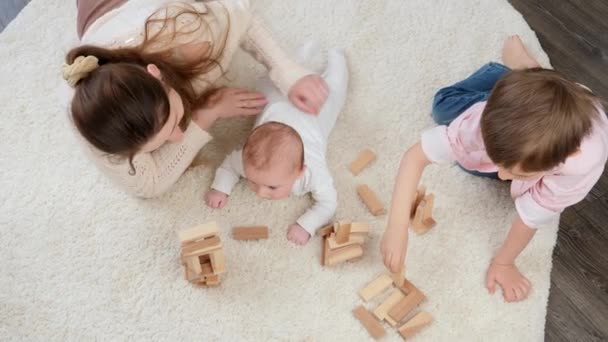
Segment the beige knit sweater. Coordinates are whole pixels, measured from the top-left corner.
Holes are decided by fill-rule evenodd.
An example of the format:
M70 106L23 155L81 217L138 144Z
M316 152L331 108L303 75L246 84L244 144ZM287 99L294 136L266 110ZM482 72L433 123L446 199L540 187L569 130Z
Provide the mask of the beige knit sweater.
M245 0L198 2L188 1L170 2L166 0L131 0L122 6L107 13L95 21L87 30L82 39L82 44L92 44L110 47L134 45L141 42L145 20L160 8L167 8L170 14L186 4L194 7L202 14L212 10L218 20L209 20L210 32L202 28L194 32L191 37L187 38L189 42L214 42L217 37L222 37L229 23L229 32L224 52L220 64L226 70L236 49L240 47L248 52L257 60L268 68L270 77L278 88L285 94L299 78L312 73L292 61L276 43L261 22L252 16L249 10L249 2ZM212 137L192 121L184 133L183 140L179 143L167 143L151 153L142 153L135 156L133 162L136 171L134 175L130 174L130 166L127 160L100 151L83 141L91 157L101 172L105 174L115 183L131 194L142 197L155 197L168 190L184 172L199 151ZM221 70L217 68L199 78L194 85L196 90L201 93L209 84L221 77ZM177 24L187 29L191 22L185 18ZM162 10L159 15L165 15ZM228 16L223 15L227 10Z

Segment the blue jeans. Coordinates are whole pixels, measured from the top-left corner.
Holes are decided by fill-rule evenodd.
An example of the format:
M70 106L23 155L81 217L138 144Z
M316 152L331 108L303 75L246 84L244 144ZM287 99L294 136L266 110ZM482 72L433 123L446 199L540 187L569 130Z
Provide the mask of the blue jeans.
M498 63L490 62L482 67L464 80L439 90L434 97L432 109L432 116L435 122L441 125L448 125L461 114L476 103L487 100L496 82L505 74L511 70L507 67ZM466 169L461 166L464 171L477 176L498 179L497 173L485 173Z

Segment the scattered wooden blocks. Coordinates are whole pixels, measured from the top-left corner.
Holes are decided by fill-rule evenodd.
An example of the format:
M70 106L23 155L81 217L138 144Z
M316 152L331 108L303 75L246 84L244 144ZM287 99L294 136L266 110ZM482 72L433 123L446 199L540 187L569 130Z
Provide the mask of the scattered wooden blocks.
M358 156L356 160L351 163L350 168L352 174L356 176L357 175L366 167L376 159L376 154L375 156L374 152L369 149L364 149L366 150L361 151Z
M369 187L369 186L364 184L357 187L357 192L359 196L367 207L370 212L373 216L380 216L386 214L384 207L376 195Z
M218 235L218 226L214 223L209 223L182 231L178 234L181 242L181 261L185 268L185 278L196 285L205 287L219 285L220 281L220 275L226 272L225 265L225 259L221 241Z
M268 239L268 226L252 226L250 227L235 227L232 231L233 239L238 240L247 240L264 239Z
M339 221L330 226L323 227L317 233L322 236L322 246L321 265L331 266L363 256L363 245L368 234L369 228L367 224L362 222L355 222L351 223L346 221Z
M426 299L425 295L409 281L404 278L400 281L396 281L397 274L382 274L359 291L360 297L366 302L383 292L394 284L392 293L380 304L373 311L373 315L376 319L370 320L368 316L370 312L362 306L358 307L353 311L357 317L374 338L378 338L373 334L379 332L382 325L376 320L383 321L387 321L391 326L395 327L422 302ZM396 329L403 338L409 338L413 336L423 328L431 323L433 319L428 312L419 312L406 322Z
M378 339L385 335L385 331L383 327L380 323L366 308L360 305L353 310L354 316L360 321L369 333L374 339Z
M412 213L411 215L412 221L411 225L413 229L418 235L422 235L435 226L436 222L432 216L432 212L434 204L434 194L426 194L426 189L423 185L418 189L415 202L412 206Z

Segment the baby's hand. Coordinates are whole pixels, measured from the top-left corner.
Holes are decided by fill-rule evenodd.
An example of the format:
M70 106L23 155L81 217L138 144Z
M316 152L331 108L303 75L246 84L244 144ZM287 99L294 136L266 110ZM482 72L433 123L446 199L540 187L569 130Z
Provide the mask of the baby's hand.
M328 86L325 80L318 74L312 74L304 77L299 80L290 88L288 96L291 102L300 110L308 113L317 115L327 99L329 92Z
M211 190L206 193L205 197L205 201L208 206L212 208L218 209L222 209L226 204L228 200L228 195L222 192L215 190Z
M392 229L389 227L384 232L380 246L384 264L390 271L396 273L403 267L407 245L406 237L408 226L403 229Z
M288 239L298 245L306 245L310 238L310 234L303 228L298 224L297 223L291 225L288 230L287 237Z
M502 288L503 292L503 296L506 302L516 302L525 299L529 293L531 288L531 282L522 275L514 264L499 264L492 262L487 270L486 279L486 287L492 295L495 291L495 284L498 283Z

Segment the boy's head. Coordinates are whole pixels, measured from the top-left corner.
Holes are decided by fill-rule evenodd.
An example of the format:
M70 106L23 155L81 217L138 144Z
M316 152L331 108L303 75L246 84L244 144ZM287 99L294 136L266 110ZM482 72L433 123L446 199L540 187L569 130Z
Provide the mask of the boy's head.
M259 196L266 199L280 199L289 196L294 183L302 174L305 170L304 161L304 148L300 135L292 128L281 123L270 122L256 127L246 141L242 152L244 172L250 188Z
M583 138L591 132L594 120L600 115L597 109L599 102L590 91L575 83L566 79L559 72L537 68L510 72L495 84L481 118L481 130L486 150L492 161L499 166L499 178L504 179L524 179L537 177L557 166L579 150Z

